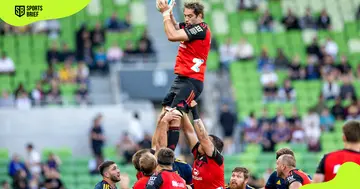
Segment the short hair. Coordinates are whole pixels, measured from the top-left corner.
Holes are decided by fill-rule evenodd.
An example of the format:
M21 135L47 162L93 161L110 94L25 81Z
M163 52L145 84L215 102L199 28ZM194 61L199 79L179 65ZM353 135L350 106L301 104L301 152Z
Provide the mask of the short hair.
M281 155L279 158L279 161L289 167L296 167L296 161L294 157L295 156L293 156L289 154L283 154L285 155Z
M247 168L243 167L235 167L232 172L238 172L243 173L245 179L248 179L249 177L249 170Z
M159 150L157 154L157 160L159 165L171 165L173 164L175 160L175 156L174 151L169 148L163 148Z
M279 149L276 153L276 160L281 156L287 154L292 156L295 157L294 153L291 149L287 148L283 148Z
M342 129L347 142L353 143L357 143L360 142L360 122L355 120L352 120L345 123Z
M33 144L32 143L28 143L27 146L27 148L33 149Z
M104 172L108 170L107 169L112 165L116 163L113 161L106 161L102 163L101 163L99 167L99 171L102 176L104 176Z
M132 157L132 162L134 166L137 171L140 171L140 166L139 162L142 155L143 154L147 153L145 152L151 152L147 149L140 149L142 150L138 150Z
M150 153L146 153L141 156L139 162L141 172L143 172L145 176L146 175L152 175L157 165L157 162L154 156L149 152Z
M199 2L193 1L188 1L190 2L185 2L184 7L188 9L192 9L193 10L195 15L198 16L201 14L203 19L205 17L204 12L204 5Z
M221 153L223 150L224 144L222 140L218 137L214 135L211 134L208 136L212 137L212 142L215 148Z

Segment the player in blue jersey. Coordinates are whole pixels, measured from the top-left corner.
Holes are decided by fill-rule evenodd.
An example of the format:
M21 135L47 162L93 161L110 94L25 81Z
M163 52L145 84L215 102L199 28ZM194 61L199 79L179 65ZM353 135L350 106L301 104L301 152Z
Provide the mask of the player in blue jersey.
M112 161L104 161L99 167L100 174L102 175L103 179L103 180L96 184L94 189L117 189L116 184L117 183L121 181L120 175L120 171L116 163Z
M254 188L248 185L249 173L248 169L244 167L237 167L233 169L231 178L229 183L230 184L226 186L226 189L254 189Z
M288 189L288 187L285 180L282 178L277 176L277 172L275 170L270 176L265 186L265 189ZM287 148L280 148L276 153L276 159L277 161L279 157L285 154L291 155L291 156L295 157L294 153L291 149ZM308 176L311 180L311 176L309 175Z

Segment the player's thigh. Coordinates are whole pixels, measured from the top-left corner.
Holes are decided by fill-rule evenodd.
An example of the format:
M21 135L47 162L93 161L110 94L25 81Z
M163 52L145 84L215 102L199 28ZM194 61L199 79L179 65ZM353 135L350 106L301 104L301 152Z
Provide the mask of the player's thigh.
M183 111L184 113L188 113L190 108L191 108L190 105L193 100L198 98L200 95L201 94L191 82L182 82L179 88L179 90L176 94L171 105L172 109L176 107L179 111Z
M168 92L165 96L162 102L162 106L165 107L170 107L173 101L175 96L176 96L176 94L179 90L179 86L181 82L181 81L179 77L176 77L173 82Z

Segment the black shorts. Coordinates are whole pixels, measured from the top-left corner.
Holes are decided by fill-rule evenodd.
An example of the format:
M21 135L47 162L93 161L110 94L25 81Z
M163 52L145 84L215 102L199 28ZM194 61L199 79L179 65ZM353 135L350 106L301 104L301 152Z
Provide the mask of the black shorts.
M186 113L188 113L190 109L190 104L192 100L193 100L197 101L203 89L203 82L195 79L182 76L177 76L173 82L173 83L168 93L165 97L162 103L163 106L168 106L172 108L176 108L175 107L179 110L183 111Z

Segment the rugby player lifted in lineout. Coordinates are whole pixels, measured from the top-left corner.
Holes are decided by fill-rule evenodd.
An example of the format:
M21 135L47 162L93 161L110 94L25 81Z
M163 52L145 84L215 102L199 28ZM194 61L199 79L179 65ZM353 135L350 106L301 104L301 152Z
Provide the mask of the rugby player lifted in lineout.
M183 115L189 112L191 102L198 99L203 89L203 84L206 67L206 63L210 49L211 39L211 32L207 24L203 22L204 16L204 7L199 1L189 1L184 4L184 11L185 23L177 23L172 13L172 9L176 3L169 5L161 1L157 1L159 9L163 16L164 28L168 40L174 42L180 42L174 70L174 72L177 76L174 81L168 93L162 102L163 108L158 120L159 133L153 134L160 137L156 138L168 138L168 140L156 140L152 142L158 147L156 148L167 147L174 150L175 149L179 139L179 133L182 116ZM174 119L170 119L172 121L167 121L168 119L163 119L164 116L171 116L167 112L172 109L179 116Z

